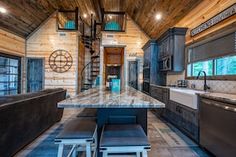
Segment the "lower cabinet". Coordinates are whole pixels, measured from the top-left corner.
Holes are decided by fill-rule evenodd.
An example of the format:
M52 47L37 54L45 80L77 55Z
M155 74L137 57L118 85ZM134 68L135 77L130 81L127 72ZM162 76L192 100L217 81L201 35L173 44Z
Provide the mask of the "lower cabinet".
M196 142L200 141L199 140L199 134L198 115L198 110L195 110L178 103L173 101L169 99L169 88L154 85L150 85L150 95L165 104L165 109L154 109L155 113L159 116L163 117L184 133L191 138Z
M165 118L167 119L174 125L179 129L182 131L196 142L200 141L199 140L199 135L198 116L198 111L187 107L183 105L173 101L169 100L169 108L166 108L166 114Z
M169 89L164 87L154 85L150 85L150 95L154 98L162 102L163 102L166 106L167 109L169 98ZM155 113L160 116L164 116L163 117L166 115L166 109L158 109L154 109Z

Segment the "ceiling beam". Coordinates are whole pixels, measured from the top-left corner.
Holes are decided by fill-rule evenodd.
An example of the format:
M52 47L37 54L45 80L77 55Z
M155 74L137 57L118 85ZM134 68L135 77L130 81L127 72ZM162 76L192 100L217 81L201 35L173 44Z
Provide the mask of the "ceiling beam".
M101 0L92 0L94 7L95 10L97 15L100 22L102 21L102 13L101 4Z

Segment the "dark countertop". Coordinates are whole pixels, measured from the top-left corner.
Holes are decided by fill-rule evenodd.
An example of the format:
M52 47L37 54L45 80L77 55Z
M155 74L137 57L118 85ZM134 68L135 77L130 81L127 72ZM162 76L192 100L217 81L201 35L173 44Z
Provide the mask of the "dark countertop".
M65 100L58 103L58 107L61 108L164 108L165 104L147 95L142 92L130 87L125 87L127 88L122 89L120 93L113 93L109 91L104 87L96 87L98 88L93 88L83 92L71 98L69 98Z

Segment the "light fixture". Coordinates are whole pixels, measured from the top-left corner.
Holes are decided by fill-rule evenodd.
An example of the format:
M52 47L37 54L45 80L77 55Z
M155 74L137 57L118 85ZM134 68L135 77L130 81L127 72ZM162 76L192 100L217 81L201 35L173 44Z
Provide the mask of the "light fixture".
M112 15L108 15L110 20L111 18L112 20Z
M157 19L155 20L160 20L162 17L163 16L159 13L157 13L155 17Z
M87 14L83 14L83 17L86 18L87 18Z
M0 8L0 13L6 13L7 11L5 8L1 7Z

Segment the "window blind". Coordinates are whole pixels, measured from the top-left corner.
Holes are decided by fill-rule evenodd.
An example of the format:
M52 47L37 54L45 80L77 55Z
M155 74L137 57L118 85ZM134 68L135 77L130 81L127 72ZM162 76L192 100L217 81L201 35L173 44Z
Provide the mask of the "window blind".
M229 55L235 53L236 53L236 32L234 32L229 34L214 40L208 42L188 49L188 63L190 63L205 60L222 56Z

